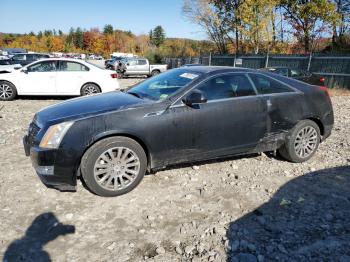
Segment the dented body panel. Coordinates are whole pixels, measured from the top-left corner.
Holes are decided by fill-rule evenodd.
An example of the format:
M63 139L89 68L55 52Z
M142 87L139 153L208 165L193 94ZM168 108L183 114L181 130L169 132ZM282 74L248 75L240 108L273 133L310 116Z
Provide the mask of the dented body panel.
M110 136L126 136L134 139L144 148L148 158L149 169L157 169L171 164L216 158L224 156L274 150L278 149L283 143L290 130L302 119L313 119L319 124L323 138L329 137L334 122L332 106L329 98L324 92L313 86L277 75L267 73L263 74L282 82L289 86L293 92L228 98L190 106L185 105L182 100L190 91L195 89L198 84L215 75L228 73L255 74L255 70L209 67L190 67L188 72L201 72L200 76L179 92L165 100L158 102L142 99L120 92L114 92L70 100L47 108L37 113L28 134L24 139L24 145L32 159L34 166L54 166L54 175L40 177L46 185L63 190L74 190L81 159L87 149L97 141ZM74 121L74 123L65 135L58 149L43 149L39 147L40 142L46 131L51 125L66 121Z

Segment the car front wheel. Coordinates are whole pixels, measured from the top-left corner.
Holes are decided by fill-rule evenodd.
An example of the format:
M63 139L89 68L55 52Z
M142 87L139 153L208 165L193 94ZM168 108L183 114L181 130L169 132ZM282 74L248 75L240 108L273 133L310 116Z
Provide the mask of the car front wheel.
M147 165L147 159L144 149L135 141L126 137L113 137L99 141L90 148L87 151L82 158L81 167L82 176L88 188L94 193L101 196L109 197L118 196L129 192L135 188L141 181L146 173Z
M3 101L8 101L12 100L16 97L17 93L17 89L16 88L12 83L5 81L0 81L0 100Z
M318 148L321 139L320 130L318 126L314 121L308 120L303 120L298 123L291 131L287 137L285 143L279 150L280 155L289 161L298 163L307 161L313 156Z

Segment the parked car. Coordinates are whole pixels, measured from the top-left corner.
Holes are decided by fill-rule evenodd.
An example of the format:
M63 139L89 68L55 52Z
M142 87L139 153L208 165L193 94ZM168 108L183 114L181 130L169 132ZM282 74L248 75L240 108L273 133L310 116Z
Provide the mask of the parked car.
M295 69L287 67L267 67L269 68L264 68L260 70L268 71L272 73L275 73L284 76L293 78L313 85L324 86L325 84L325 77L308 72L303 70Z
M22 67L20 64L10 64L12 63L8 60L3 59L5 60L0 60L0 73L7 73L12 71L16 69L18 69Z
M18 95L58 95L63 96L74 95L89 95L102 92L114 91L119 88L119 84L117 80L117 74L112 71L102 69L81 60L68 59L64 58L53 58L38 61L23 67L24 68L7 73L0 74L0 100L12 100Z
M283 157L292 162L305 162L314 155L320 142L325 140L331 133L334 121L331 101L325 88L307 84L274 74L254 70L211 66L173 69L144 81L124 92L114 92L71 100L48 107L36 113L24 141L25 154L30 157L38 175L47 186L62 190L75 190L79 175L91 191L102 196L116 196L129 192L139 184L147 170L154 170L178 163L197 161L235 155L278 150Z
M117 70L125 63L132 58L124 57L115 57L111 59L105 61L105 68L108 69L113 70Z
M154 76L159 74L167 70L167 65L150 65L148 59L140 58L131 58L126 61L122 61L122 65L118 65L120 66L116 69L119 69L121 76L144 75L149 76Z
M29 64L35 61L46 58L50 58L51 57L47 54L35 53L19 53L17 54L16 54L9 59L9 62L12 64L19 64L22 66L28 65Z
M90 56L89 54L89 59L94 60L101 60L104 58L100 55L91 54Z

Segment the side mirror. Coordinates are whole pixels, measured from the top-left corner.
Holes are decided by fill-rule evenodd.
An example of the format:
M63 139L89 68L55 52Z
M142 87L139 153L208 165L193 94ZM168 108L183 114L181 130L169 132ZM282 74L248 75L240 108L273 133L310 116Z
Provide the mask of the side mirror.
M26 68L24 68L20 71L27 74L28 74L28 69Z
M207 101L207 100L203 94L203 93L197 90L196 90L192 92L184 98L183 97L182 102L188 106L193 106L195 104L199 104L208 102Z

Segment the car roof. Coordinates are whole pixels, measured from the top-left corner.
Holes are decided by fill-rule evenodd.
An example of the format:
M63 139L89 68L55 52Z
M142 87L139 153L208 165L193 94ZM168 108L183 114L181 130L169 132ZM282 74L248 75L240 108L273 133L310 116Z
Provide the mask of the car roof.
M254 72L255 70L253 69L237 67L221 66L191 66L189 67L183 67L180 69L185 69L191 71L203 73L207 73L224 72Z
M85 60L78 59L72 58L44 58L37 61L45 61L49 60L60 61L70 61L75 62L79 61L80 62L84 62L85 64Z

